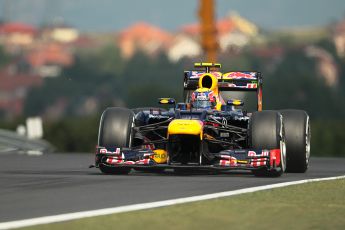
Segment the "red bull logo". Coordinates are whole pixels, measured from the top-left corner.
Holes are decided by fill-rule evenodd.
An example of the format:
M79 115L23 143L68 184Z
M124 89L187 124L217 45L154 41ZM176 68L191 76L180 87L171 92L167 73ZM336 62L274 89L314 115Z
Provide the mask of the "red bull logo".
M251 79L255 80L256 79L255 74L254 72L228 72L230 73L225 73L223 76L223 78L230 79Z

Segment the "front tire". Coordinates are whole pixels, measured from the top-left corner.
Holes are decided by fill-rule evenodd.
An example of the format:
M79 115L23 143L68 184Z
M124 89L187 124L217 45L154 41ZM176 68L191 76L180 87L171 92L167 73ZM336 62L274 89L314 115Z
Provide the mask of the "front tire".
M132 128L134 124L134 113L130 110L126 108L113 107L111 108L107 108L103 113L100 122L98 141L98 145L107 148L112 148L116 147L119 148L127 147L131 147L133 138L132 132ZM131 169L129 168L124 168L108 166L102 163L98 166L102 172L106 174L128 174Z
M308 115L305 111L299 110L284 110L280 112L283 116L283 119L285 127L286 142L287 156L287 172L298 173L303 173L307 171L309 163L310 153L310 141L311 135L310 124L310 120Z
M286 167L285 154L284 126L281 114L275 111L262 111L260 112L256 112L252 114L249 124L248 132L248 144L250 148L259 149L281 149L281 158L280 165L278 165L276 169L271 169L263 168L256 170L252 171L255 176L265 176L276 177L281 176L284 172Z

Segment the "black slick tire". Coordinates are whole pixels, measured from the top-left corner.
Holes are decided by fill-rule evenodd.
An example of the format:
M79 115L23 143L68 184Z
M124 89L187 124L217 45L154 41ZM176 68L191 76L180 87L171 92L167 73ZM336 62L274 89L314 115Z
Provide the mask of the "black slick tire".
M132 110L125 108L113 107L111 108L107 108L103 113L100 122L98 140L98 145L106 148L117 147L121 148L124 147L131 147L132 137L132 127L134 123L134 114ZM102 172L106 174L128 174L131 169L129 168L113 167L102 164L100 164L99 167Z
M308 115L305 111L299 110L282 110L281 113L282 114L285 127L286 148L287 154L287 172L298 173L303 173L307 171L309 163L310 153L310 141L311 135L310 124L310 120Z
M284 144L284 126L282 120L281 113L274 111L262 111L260 112L256 112L252 114L249 124L248 133L248 147L255 149L281 149L281 140ZM276 177L280 176L284 173L286 161L285 160L285 147L283 146L281 154L281 161L279 166L275 169L262 168L257 170L251 170L255 176L263 176Z

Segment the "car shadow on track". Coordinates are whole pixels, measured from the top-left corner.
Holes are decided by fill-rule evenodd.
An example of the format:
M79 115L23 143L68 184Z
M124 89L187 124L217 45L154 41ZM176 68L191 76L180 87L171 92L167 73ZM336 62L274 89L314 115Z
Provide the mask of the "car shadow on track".
M127 175L118 175L104 174L100 172L96 172L88 173L88 175L92 175L111 176L126 176L130 177L135 176L143 176L164 177L200 177L198 176L206 177L204 176L215 177L254 177L254 176L251 172L245 171L229 171L219 172L201 171L197 171L179 172L177 173L172 170L166 170L162 172L145 172L134 170L133 170Z

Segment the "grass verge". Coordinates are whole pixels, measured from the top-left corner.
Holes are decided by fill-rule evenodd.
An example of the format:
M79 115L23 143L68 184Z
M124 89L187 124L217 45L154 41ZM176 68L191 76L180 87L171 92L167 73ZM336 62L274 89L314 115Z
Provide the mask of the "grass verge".
M289 229L345 229L345 179L340 179L331 181L317 182L291 186L230 197L178 205L167 207L124 213L110 215L64 222L30 227L24 229L127 229L162 229L166 230L187 229L268 229L276 228L280 230Z

